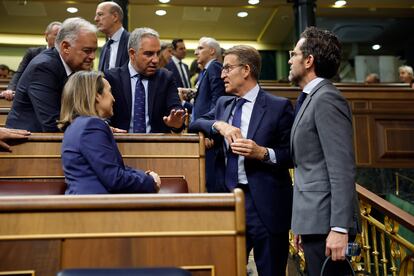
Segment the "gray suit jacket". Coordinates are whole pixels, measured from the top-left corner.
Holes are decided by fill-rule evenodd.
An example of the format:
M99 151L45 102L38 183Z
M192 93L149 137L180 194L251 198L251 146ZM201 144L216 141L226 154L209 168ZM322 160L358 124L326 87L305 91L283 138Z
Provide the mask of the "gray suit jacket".
M332 226L345 228L351 233L356 233L359 209L356 199L355 182L355 163L353 145L353 132L351 111L347 102L335 86L329 80L322 80L310 93L305 100L294 121L291 133L291 140L290 144L292 157L295 167L295 173L292 222L292 229L295 234L328 234Z

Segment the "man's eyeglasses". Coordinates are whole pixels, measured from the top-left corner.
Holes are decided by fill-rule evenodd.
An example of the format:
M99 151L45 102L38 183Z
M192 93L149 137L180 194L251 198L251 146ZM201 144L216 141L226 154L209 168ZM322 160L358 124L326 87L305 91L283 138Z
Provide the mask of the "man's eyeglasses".
M244 64L240 64L232 65L227 64L222 67L222 72L226 74L227 74L233 70L234 68L244 66Z

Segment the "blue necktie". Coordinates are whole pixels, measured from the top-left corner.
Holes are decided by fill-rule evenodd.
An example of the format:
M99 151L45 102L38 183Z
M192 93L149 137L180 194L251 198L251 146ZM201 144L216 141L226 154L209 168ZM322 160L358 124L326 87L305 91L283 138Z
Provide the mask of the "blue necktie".
M239 156L235 154L231 151L230 145L229 144L229 149L227 152L227 162L225 174L225 183L226 185L229 189L231 191L237 186L238 182L238 160ZM233 117L232 124L235 127L240 128L241 124L242 106L246 101L247 100L243 98L239 98L236 103L234 109L234 113Z
M133 127L133 132L136 133L146 133L146 122L145 101L145 90L144 85L143 85L141 80L141 76L137 74L137 76L136 74L137 80L135 90L134 110Z
M296 102L295 111L295 118L298 113L302 105L308 94L304 92L302 92L299 96Z
M115 41L111 39L109 39L105 47L105 53L103 59L101 71L103 72L105 70L109 69L110 58L111 54L111 44Z

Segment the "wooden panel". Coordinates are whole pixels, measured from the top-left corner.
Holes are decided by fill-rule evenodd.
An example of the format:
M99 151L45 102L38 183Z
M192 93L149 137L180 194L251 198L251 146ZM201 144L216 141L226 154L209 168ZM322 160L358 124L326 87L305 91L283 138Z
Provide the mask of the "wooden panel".
M84 267L85 268L101 268L108 267L108 263L112 267L132 267L155 266L176 266L192 268L201 267L210 267L215 270L216 275L237 275L236 267L232 264L236 263L236 246L235 237L217 236L215 237L183 237L179 239L166 237L158 238L134 238L92 239L76 239L64 240L63 245L62 268ZM202 274L199 271L198 275L210 275L208 269L204 268L205 272ZM194 254L197 251L203 254ZM158 254L161 250L163 254ZM180 255L175 253L180 251Z
M184 176L187 181L190 193L205 192L204 140L201 136L194 134L184 134L180 135L166 134L124 134L115 136L118 146L126 164L130 166L144 170L152 170L162 175L177 175ZM0 178L40 178L63 177L63 172L61 162L61 142L63 137L63 133L33 133L27 141L22 142L16 141L17 144L13 146L13 152L0 152Z
M353 118L354 137L355 143L354 141L355 153L356 163L360 165L367 165L367 166L371 164L371 154L370 131L369 127L368 116L364 116L354 115Z
M28 271L34 271L36 275L56 275L56 271L59 271L61 251L61 240L32 240L8 241L0 240L0 273L16 271L27 271L24 273L22 272L16 275L27 275Z
M112 195L3 197L0 204L0 271L21 270L36 270L36 275L53 276L61 269L85 267L90 268L113 267L182 266L194 271L193 275L237 275L246 276L245 227L244 194L240 189L236 189L233 194L185 194L163 195ZM7 260L7 265L3 264L3 260Z
M12 105L12 101L9 101L3 98L0 98L0 108L10 108Z
M378 159L405 159L409 162L414 156L414 120L389 120L379 119L375 121L376 130L376 134L378 141L377 148L378 146Z

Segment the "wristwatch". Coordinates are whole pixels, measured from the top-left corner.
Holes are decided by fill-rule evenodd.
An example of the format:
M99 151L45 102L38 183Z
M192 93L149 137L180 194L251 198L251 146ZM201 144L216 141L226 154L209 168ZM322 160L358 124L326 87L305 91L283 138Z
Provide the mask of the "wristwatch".
M263 157L262 161L265 162L269 161L270 159L269 152L267 148L266 147L266 151Z

